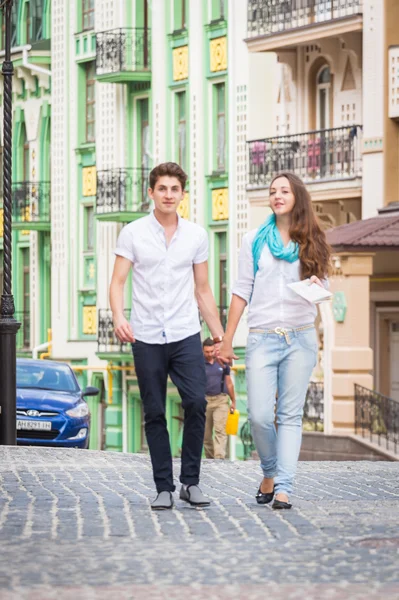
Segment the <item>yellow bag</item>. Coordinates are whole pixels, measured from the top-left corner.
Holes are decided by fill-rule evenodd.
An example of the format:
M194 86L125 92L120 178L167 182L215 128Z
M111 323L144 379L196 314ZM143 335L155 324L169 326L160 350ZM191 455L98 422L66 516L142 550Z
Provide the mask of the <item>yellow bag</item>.
M239 422L239 418L240 414L238 410L235 410L232 414L230 411L227 418L226 427L226 434L229 435L237 435L238 431Z

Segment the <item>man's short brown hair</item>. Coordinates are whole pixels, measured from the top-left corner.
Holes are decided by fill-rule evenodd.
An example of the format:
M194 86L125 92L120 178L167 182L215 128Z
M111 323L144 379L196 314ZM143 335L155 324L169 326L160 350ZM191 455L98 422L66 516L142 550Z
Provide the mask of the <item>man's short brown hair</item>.
M153 191L159 178L163 176L176 177L179 181L184 191L188 176L184 171L177 163L171 162L166 162L158 165L150 172L149 181L149 186Z

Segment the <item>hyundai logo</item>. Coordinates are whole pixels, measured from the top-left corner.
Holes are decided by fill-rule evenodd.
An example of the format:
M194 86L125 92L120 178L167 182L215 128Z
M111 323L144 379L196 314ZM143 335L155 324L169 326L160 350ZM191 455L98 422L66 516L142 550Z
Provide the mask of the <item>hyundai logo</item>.
M35 410L28 410L27 412L27 416L32 417L39 417L40 415L39 411Z

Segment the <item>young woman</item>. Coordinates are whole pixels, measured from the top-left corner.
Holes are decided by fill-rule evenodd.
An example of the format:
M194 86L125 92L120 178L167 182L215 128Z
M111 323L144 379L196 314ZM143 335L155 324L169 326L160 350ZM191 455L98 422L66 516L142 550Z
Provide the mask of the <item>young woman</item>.
M262 226L244 236L240 253L238 279L234 287L226 331L219 356L221 362L230 363L235 357L232 346L233 337L245 307L249 304L248 319L249 333L246 351L246 367L249 420L254 441L260 458L263 478L255 498L259 504L270 503L274 497L273 509L291 509L289 500L301 445L303 408L310 376L316 363L318 344L314 323L317 312L316 306L292 291L286 284L308 278L319 286L326 286L330 260L330 250L313 211L310 196L301 180L290 172L276 175L270 186L270 205L272 213ZM275 414L276 392L278 396Z

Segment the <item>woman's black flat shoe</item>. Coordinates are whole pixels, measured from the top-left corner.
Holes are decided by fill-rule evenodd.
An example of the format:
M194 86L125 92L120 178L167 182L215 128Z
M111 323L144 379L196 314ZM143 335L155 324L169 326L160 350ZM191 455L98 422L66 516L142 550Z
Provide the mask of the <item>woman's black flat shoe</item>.
M272 509L291 509L292 505L292 504L275 499L272 506Z
M259 486L259 489L255 497L257 502L257 503L262 505L270 503L273 499L274 495L274 488L272 492L268 493L263 493L262 494L261 489Z

